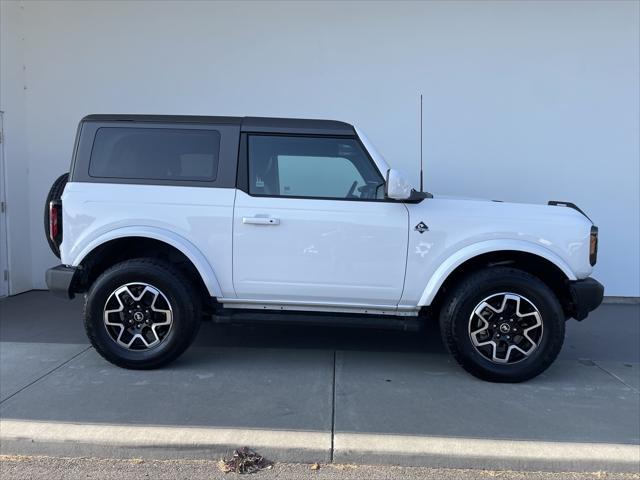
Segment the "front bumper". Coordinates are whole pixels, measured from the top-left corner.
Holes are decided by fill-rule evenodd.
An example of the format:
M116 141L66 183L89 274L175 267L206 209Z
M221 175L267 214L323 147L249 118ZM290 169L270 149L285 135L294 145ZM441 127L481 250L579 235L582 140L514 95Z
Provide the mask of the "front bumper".
M594 310L602 303L604 292L604 286L594 279L588 278L586 279L569 282L569 289L571 297L572 307L571 316L577 320L583 320L590 312Z
M53 295L69 299L74 298L74 293L72 289L72 285L77 268L63 265L58 265L58 266L48 269L45 275L45 280L49 290Z

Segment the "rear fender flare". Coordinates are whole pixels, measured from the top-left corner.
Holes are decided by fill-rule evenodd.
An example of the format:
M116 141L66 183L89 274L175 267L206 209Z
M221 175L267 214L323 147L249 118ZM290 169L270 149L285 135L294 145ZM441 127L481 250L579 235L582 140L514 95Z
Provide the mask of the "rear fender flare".
M73 257L72 266L79 266L85 257L96 248L112 240L127 237L137 237L148 238L160 241L172 246L184 254L192 263L201 277L209 293L213 297L222 297L222 293L220 285L212 267L202 252L194 245L185 238L170 231L161 228L145 226L143 227L136 227L130 226L111 230L98 236L84 245L78 254Z

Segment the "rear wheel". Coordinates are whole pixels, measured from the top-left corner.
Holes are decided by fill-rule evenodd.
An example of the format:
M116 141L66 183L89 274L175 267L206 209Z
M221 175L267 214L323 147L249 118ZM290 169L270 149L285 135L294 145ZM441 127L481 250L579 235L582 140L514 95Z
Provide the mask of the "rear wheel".
M55 256L60 258L60 253L59 246L51 239L50 234L49 206L51 201L56 201L60 200L69 177L68 172L60 176L54 181L46 198L44 210L44 225L45 235L49 246Z
M547 369L557 356L564 340L565 321L562 309L554 293L539 279L523 271L511 268L495 267L474 273L460 283L445 300L440 313L441 330L446 346L461 366L474 375L485 380L500 382L520 382L534 377Z
M121 367L135 369L147 369L156 368L171 362L188 348L198 331L201 318L200 299L193 292L197 291L185 275L169 263L154 259L135 259L119 263L103 273L93 284L86 296L85 307L85 329L94 348L107 360Z

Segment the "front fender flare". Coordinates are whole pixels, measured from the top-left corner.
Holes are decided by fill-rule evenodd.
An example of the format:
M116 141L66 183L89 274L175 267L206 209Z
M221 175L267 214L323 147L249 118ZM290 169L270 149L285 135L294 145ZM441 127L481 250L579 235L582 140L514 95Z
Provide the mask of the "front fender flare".
M161 228L145 226L135 227L130 226L114 229L102 234L85 244L77 255L75 255L71 265L76 267L80 265L84 258L97 247L109 241L120 238L131 237L137 237L148 238L164 242L172 246L184 254L192 263L200 275L209 293L213 297L221 297L222 293L221 288L214 271L212 267L200 250L185 238L170 231Z
M533 254L543 258L551 262L565 274L569 280L577 280L577 278L569 266L563 259L553 252L546 248L531 242L519 240L489 240L468 245L458 250L441 263L430 278L418 302L418 306L426 306L430 305L442 285L451 273L460 265L469 260L482 254L501 251L519 251Z

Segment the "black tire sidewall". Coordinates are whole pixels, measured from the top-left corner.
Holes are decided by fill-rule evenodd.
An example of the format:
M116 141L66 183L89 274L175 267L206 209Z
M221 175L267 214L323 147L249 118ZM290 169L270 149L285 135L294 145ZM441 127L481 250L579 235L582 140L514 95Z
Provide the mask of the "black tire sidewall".
M464 368L476 376L490 381L515 382L524 381L537 375L543 371L553 362L560 350L564 339L565 329L565 320L557 299L551 290L538 279L523 272L509 270L502 272L493 272L498 275L487 275L472 279L461 290L459 294L453 296L449 309L450 320L442 327L451 329L451 338L455 340L455 345L448 345ZM479 353L473 345L468 332L469 320L473 311L480 302L491 295L505 292L514 293L522 296L531 301L539 311L543 322L543 335L537 349L528 357L516 363L503 365L494 363Z
M200 316L197 308L197 301L190 292L187 281L177 272L153 262L130 260L111 268L97 279L86 295L85 314L85 327L95 349L110 362L126 368L155 368L170 362L184 351L190 344L198 330ZM110 295L120 286L137 282L147 283L161 291L166 297L171 306L173 319L171 329L165 338L158 345L147 350L137 351L128 350L111 338L103 321L104 307Z

